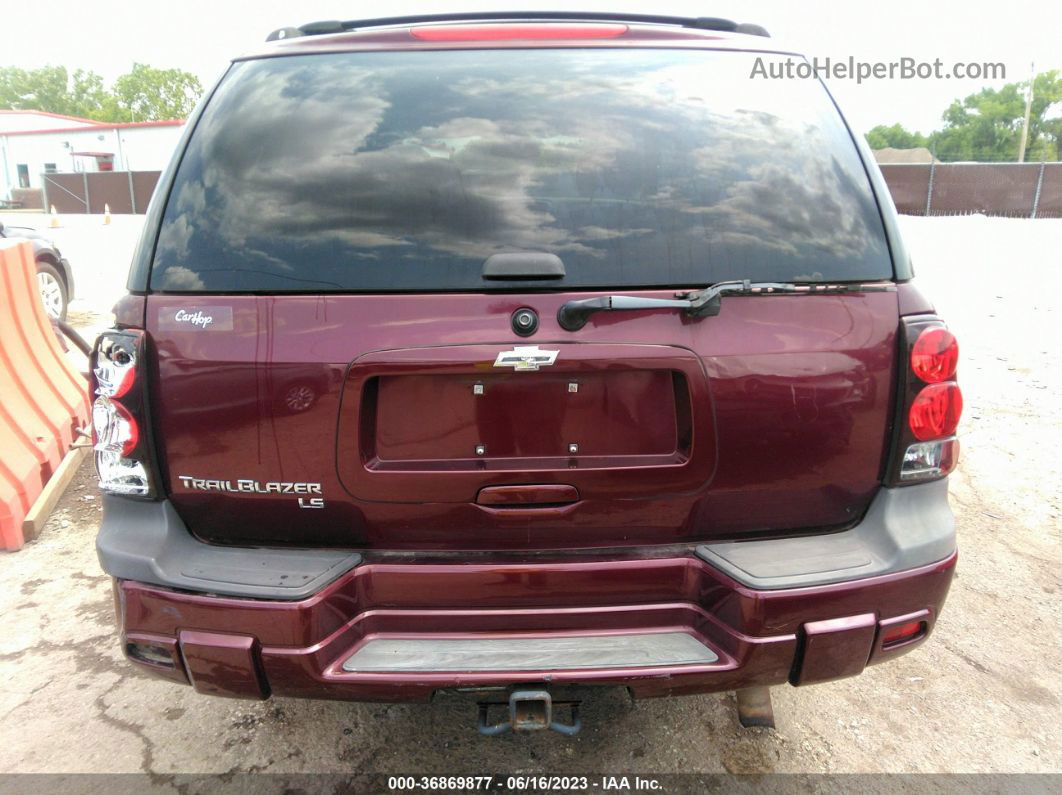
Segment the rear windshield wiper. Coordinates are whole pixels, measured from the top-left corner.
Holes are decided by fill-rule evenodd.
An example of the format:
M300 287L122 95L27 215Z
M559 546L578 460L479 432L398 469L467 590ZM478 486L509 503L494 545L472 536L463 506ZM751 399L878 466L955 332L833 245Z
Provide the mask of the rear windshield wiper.
M592 314L603 311L626 311L664 309L682 309L686 315L693 317L715 316L720 312L722 295L816 294L835 293L883 292L893 288L888 285L874 285L843 283L835 284L760 282L753 282L749 280L737 280L721 282L700 290L676 294L675 299L665 299L616 295L568 301L559 308L557 318L560 326L569 331L579 330L586 324Z

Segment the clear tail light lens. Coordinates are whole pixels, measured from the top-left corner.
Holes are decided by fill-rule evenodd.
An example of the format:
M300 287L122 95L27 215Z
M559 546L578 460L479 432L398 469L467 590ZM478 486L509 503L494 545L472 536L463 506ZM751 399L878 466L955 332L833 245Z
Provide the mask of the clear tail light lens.
M135 347L125 344L125 340L105 334L100 339L93 373L96 384L96 394L108 398L119 398L127 394L133 385L136 376L137 352Z
M123 457L118 453L96 450L96 466L101 489L107 492L121 495L145 497L151 496L151 480L143 463L134 459Z
M96 440L95 451L118 453L124 456L133 453L139 441L139 428L135 419L121 404L105 397L98 397L93 405L93 426Z
M95 396L92 413L95 460L101 489L106 492L128 496L153 497L153 485L150 446L142 435L146 428L144 382L139 368L144 344L144 332L133 330L105 331L97 341L92 358L92 389Z
M959 443L955 436L951 438L925 442L917 442L908 446L905 452L901 467L900 476L901 481L917 481L935 479L948 475L954 468L957 462L959 451Z

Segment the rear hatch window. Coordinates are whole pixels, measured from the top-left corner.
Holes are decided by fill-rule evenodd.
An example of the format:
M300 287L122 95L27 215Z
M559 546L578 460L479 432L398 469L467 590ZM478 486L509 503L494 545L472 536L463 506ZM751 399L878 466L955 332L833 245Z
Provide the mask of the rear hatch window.
M768 80L751 76L756 54L700 50L533 49L509 50L344 53L272 58L236 63L212 97L183 156L165 211L151 276L152 290L174 292L332 292L486 291L514 286L482 279L482 262L492 254L509 251L550 252L564 260L568 274L561 280L519 285L523 289L697 286L726 279L843 281L891 278L892 270L879 212L849 132L822 86L811 81Z

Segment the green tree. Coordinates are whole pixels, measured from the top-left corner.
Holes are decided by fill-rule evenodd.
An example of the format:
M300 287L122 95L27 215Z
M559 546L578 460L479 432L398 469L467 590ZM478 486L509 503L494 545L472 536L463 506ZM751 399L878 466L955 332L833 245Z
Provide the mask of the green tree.
M1030 149L1026 160L1059 160L1062 153L1062 116L1046 120L1041 123L1038 149Z
M190 73L175 69L164 70L137 63L130 72L120 76L109 89L100 74L79 68L71 74L62 66L49 66L28 70L12 67L0 67L0 108L43 111L114 122L165 120L186 118L202 93L202 87L198 79Z
M175 69L160 70L144 64L135 63L131 71L116 80L113 89L118 114L126 116L125 121L165 120L186 118L191 112L203 91L200 81L190 73Z
M95 72L78 69L72 74L69 90L68 114L103 121L110 120L110 116L113 112L113 97L106 88L102 77Z
M961 100L955 100L943 114L944 128L931 135L932 147L940 159L946 161L993 160L1007 161L1016 159L1024 111L1024 92L1019 84L1013 83L998 89L986 88Z
M952 102L942 116L943 126L926 137L906 130L900 124L876 126L866 136L871 148L928 146L941 161L1015 161L1019 150L1026 98L1029 82L1007 84L999 88L987 88ZM1058 160L1062 147L1062 77L1057 69L1036 75L1026 151L1026 161Z
M70 109L69 79L66 69L61 66L46 66L38 69L26 70L14 67L0 68L0 107L12 109L39 110L57 113L69 113Z
M901 149L924 147L928 145L928 139L920 133L906 130L902 125L897 123L891 126L879 125L869 131L866 135L867 140L872 149L894 148Z
M952 103L943 115L944 127L931 135L931 144L941 160L1014 161L1018 155L1029 81L1010 83L998 89L987 88ZM1035 76L1026 153L1026 160L1058 159L1056 127L1051 117L1062 102L1062 79L1056 69Z
M1026 152L1026 160L1058 160L1062 152L1059 146L1062 135L1062 74L1056 69L1035 76L1034 91L1029 136Z

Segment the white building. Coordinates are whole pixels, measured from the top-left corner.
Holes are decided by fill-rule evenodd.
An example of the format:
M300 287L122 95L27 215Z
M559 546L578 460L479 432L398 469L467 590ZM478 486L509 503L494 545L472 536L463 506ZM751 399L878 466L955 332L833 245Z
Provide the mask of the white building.
M10 198L12 188L42 188L41 174L57 172L129 171L160 171L167 165L182 132L184 120L125 123L107 123L31 110L0 110L0 199Z

